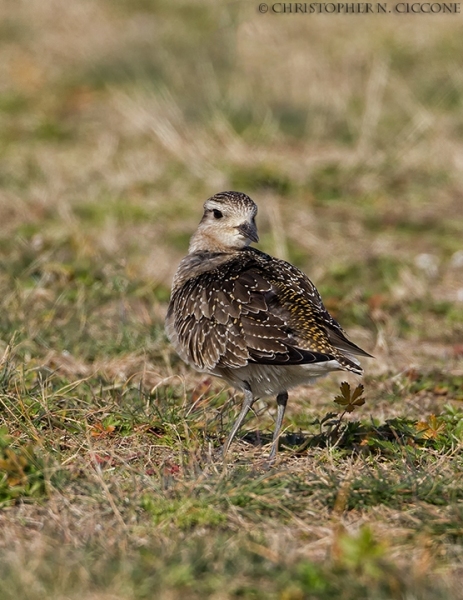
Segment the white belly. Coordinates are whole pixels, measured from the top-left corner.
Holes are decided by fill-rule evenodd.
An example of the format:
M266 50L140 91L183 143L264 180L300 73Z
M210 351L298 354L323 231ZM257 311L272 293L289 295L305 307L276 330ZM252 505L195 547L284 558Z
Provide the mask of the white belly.
M301 365L292 365L288 366L280 365L273 366L269 365L249 364L244 367L233 369L216 369L213 374L217 375L225 379L232 385L237 388L243 389L246 387L245 382L249 384L254 397L274 396L296 386L310 383L317 378L336 370L342 370L343 368L337 360Z

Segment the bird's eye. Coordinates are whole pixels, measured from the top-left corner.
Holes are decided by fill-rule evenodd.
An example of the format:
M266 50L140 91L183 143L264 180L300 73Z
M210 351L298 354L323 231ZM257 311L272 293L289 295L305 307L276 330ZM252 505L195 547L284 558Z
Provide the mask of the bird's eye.
M223 213L220 211L216 209L214 209L213 212L214 218L217 219L221 219L223 217Z

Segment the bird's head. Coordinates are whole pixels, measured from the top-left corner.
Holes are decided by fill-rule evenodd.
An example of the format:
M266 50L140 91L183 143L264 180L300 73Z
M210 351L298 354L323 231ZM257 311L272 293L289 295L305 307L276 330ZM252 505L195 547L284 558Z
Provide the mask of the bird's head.
M227 252L241 249L248 246L252 242L259 241L255 219L257 212L257 206L246 194L230 191L216 194L207 200L204 205L204 213L197 230L191 239L189 253L202 251L215 252Z

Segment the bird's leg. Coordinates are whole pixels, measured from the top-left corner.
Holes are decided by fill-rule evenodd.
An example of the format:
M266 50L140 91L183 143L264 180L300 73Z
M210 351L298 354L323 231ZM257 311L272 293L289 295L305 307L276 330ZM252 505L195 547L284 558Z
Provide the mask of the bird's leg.
M279 438L281 428L284 416L288 398L288 392L284 392L277 395L277 416L273 438L272 443L271 451L269 457L269 462L273 463L275 460L278 448Z
M231 444L236 434L240 428L248 412L251 408L255 400L253 396L252 392L250 388L246 388L244 391L244 400L241 411L236 421L233 426L232 430L227 439L223 447L223 454L224 458L228 451Z

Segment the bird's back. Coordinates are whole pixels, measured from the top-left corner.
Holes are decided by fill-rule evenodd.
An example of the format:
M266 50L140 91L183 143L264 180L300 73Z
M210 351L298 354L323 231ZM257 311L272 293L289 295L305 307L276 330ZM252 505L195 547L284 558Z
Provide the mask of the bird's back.
M342 329L325 308L317 290L305 274L287 262L274 258L253 248L247 247L230 253L191 253L181 262L175 278L166 323L167 333L178 353L185 361L199 370L220 374L253 365L282 366L311 365L337 362L340 368L361 374L362 370L354 355L370 356L347 339Z

